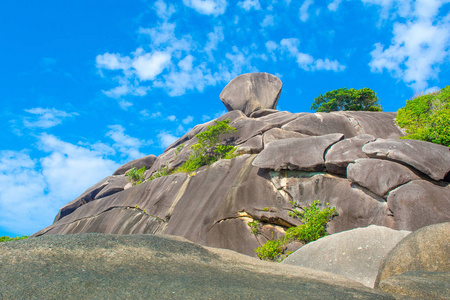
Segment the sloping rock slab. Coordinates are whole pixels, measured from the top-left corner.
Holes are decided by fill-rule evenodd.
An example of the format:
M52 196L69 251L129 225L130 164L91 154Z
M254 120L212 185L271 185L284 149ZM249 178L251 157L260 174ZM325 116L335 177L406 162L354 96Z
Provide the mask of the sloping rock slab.
M444 272L450 272L450 222L446 222L425 227L418 230L409 235L393 248L384 261L381 266L374 287L378 287L380 283L389 278L396 275L411 271Z
M332 146L327 152L325 158L325 164L327 172L342 175L346 175L346 171L348 164L353 162L359 158L367 158L368 156L362 152L362 147L369 142L376 140L373 136L369 135L360 135L358 136L342 140Z
M347 117L335 114L327 113L309 113L307 114L302 114L294 120L286 124L281 127L282 129L290 131L294 131L305 134L317 136L335 133L340 133L344 134L345 138L350 138L358 135L358 133L350 122Z
M349 180L369 189L369 190L382 197L385 197L388 192L401 185L413 180L417 180L421 179L408 168L400 164L386 160L364 158L362 159L357 159L354 163L349 165L347 169L347 177Z
M340 112L334 112L334 114L340 114L346 116L354 125L359 134L368 134L374 136L378 138L397 138L405 135L401 130L395 123L396 112L380 112L358 111L342 111Z
M301 138L310 137L307 135L303 134L292 131L288 131L278 128L274 128L267 131L263 134L263 140L264 146L266 146L271 142L278 140L290 138Z
M434 272L414 271L410 271L397 275L393 276L381 282L379 286L379 289L385 292L412 297L415 299L450 299L450 272Z
M140 169L145 166L146 170L147 170L151 168L157 157L154 155L149 155L135 160L133 160L123 165L116 170L113 174L114 175L122 175L126 173L129 170L133 168Z
M252 118L258 118L272 114L278 112L278 110L274 109L261 109L252 113L249 117Z
M401 240L411 232L407 231L399 231L381 226L371 225L364 228L359 228L330 235L305 245L282 261L283 264L295 265L333 273L360 282L365 285L372 288L375 282L381 262L393 247Z
M443 180L450 181L450 148L448 147L428 142L413 140L377 139L376 141L366 144L362 149L369 157L382 158L395 161L409 165L422 172L435 180Z
M267 145L267 146L256 158L253 162L253 165L260 168L266 168L278 171L282 169L313 171L322 171L324 168L324 152L330 146L343 138L343 134L336 133L317 137L300 138L291 138L275 141Z
M119 192L124 189L125 185L127 184L126 179L124 181L124 176L109 176L104 179L98 183L86 190L82 195L63 206L59 211L54 221L55 222L69 214L70 214L81 206L94 200L102 197L108 194L113 194L114 191ZM101 192L105 189L105 193ZM120 190L120 185L122 187Z
M450 221L450 184L446 186L441 186L422 180L414 180L390 192L387 199L389 208L393 211L399 229L410 230L414 231L422 227L438 223Z
M76 234L72 235L47 236L0 244L0 299L280 299L396 299L391 295L370 289L358 283L336 275L305 268L268 263L233 252L221 249L204 248L180 238L149 235L132 235Z
M275 109L282 89L282 81L277 77L267 73L248 73L239 76L230 81L220 94L220 98L228 111L237 110L241 111L248 116L254 112L261 109Z

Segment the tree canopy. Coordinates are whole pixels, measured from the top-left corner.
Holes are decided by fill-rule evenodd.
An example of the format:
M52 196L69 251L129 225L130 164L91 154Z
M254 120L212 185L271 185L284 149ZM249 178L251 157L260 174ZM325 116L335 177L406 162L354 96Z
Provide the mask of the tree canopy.
M445 145L450 147L450 86L447 86L440 91L433 93L419 96L407 101L405 107L399 109L396 117L396 121L399 126L405 129L407 135L402 138L420 140L432 142L438 144Z
M363 88L358 90L354 89L341 88L339 89L333 90L326 93L315 98L313 103L311 109L320 112L324 112L339 111L343 110L348 111L381 111L382 109L378 103L378 99L375 92L368 88Z

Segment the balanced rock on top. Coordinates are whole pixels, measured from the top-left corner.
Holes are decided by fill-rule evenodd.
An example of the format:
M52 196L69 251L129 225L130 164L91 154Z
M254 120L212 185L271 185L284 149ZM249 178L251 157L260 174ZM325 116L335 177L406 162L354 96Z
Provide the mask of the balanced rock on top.
M254 112L261 109L275 109L282 89L282 81L277 77L267 73L248 73L239 76L230 81L227 86L223 89L220 95L220 99L226 107L228 111L239 110L249 117Z

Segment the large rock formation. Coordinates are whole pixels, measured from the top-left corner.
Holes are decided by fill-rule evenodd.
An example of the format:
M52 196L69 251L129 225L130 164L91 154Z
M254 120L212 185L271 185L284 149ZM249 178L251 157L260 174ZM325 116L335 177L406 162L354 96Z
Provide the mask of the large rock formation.
M283 236L287 228L301 224L299 220L289 216L292 200L303 207L318 199L335 207L340 214L329 223L328 233L335 233L373 224L399 230L414 230L429 225L450 220L449 152L447 147L424 142L397 139L404 134L394 123L395 113L373 112L291 113L286 111L276 112L273 108L246 111L244 107L228 112L217 120L229 119L238 132L224 135L224 142L238 146L237 157L200 168L192 175L179 173L159 178L125 189L124 175L108 177L62 208L52 225L37 232L35 236L55 234L94 232L121 234L150 233L181 236L201 245L230 249L255 257L254 249L270 239ZM174 169L184 163L189 155L189 146L197 142L196 135L215 123L211 121L196 126L169 147L154 161L146 172L146 179L163 166ZM259 221L261 234L254 235L247 224L255 220ZM248 75L251 79L263 75ZM184 143L182 150L176 148Z

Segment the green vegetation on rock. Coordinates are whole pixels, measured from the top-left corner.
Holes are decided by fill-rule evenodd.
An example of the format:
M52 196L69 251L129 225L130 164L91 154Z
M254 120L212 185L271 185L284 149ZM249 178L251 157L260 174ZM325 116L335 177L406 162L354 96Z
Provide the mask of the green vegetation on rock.
M6 236L1 236L0 238L0 242L6 242L11 241L20 240L28 238L28 236L20 236L13 238Z
M326 228L327 224L333 217L338 215L336 208L326 207L320 210L321 205L319 200L315 200L309 207L301 207L296 203L294 201L290 202L294 209L290 214L291 217L300 219L303 224L298 226L289 228L283 238L275 240L269 240L262 246L255 249L255 252L259 258L265 260L280 261L286 257L288 253L283 254L284 246L293 241L300 241L305 243L309 243L327 235ZM330 204L326 203L327 206Z
M318 112L345 111L383 111L379 103L378 105L378 99L375 92L368 88L363 88L358 90L354 89L341 88L333 90L320 95L314 99L311 109Z
M135 185L142 183L145 179L145 175L144 174L146 169L147 168L143 167L140 169L133 168L129 170L125 173L126 178L127 176L128 181Z
M446 86L445 88L437 92L419 96L407 101L405 107L399 109L396 118L396 123L401 127L405 129L407 135L401 138L408 139L412 139L426 141L447 146L450 146L450 86Z

